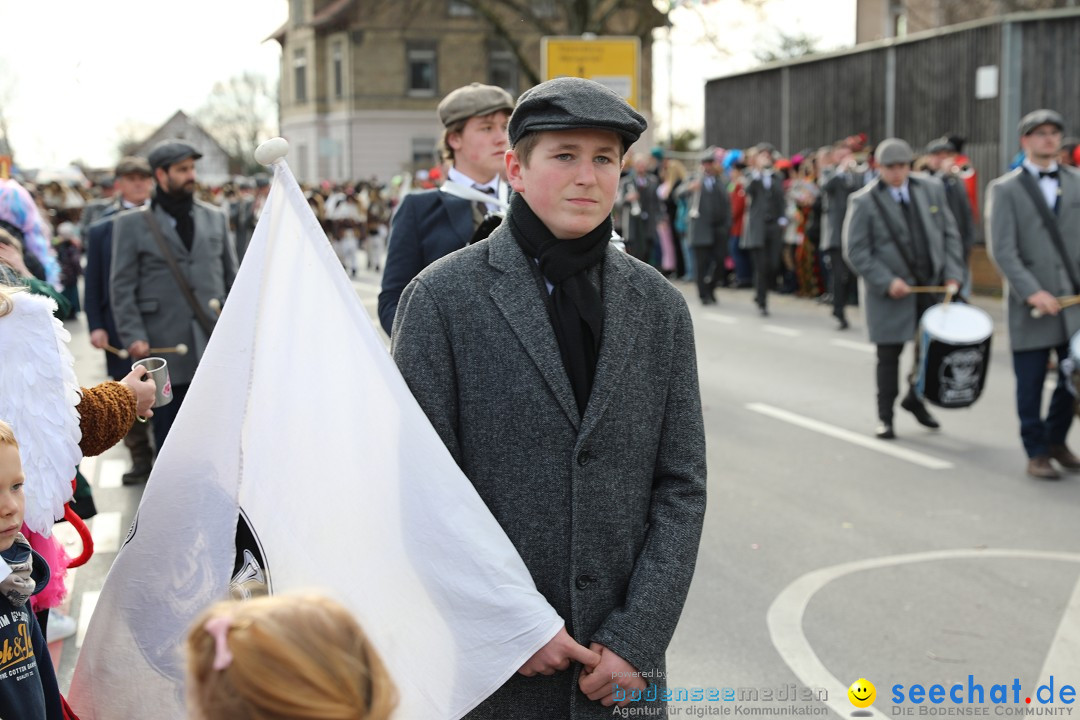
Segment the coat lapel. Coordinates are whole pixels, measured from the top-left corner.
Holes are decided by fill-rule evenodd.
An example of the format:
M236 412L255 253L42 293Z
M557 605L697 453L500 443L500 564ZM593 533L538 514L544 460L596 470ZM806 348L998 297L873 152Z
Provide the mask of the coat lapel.
M885 220L896 232L899 237L910 247L911 238L908 229L906 220L899 204L894 198L886 183L879 180L876 192L880 193L881 204L885 209Z
M174 219L159 206L155 206L151 211L162 233L176 257L185 257L190 253L184 245L175 228Z
M575 430L581 425L576 402L559 350L553 329L533 273L526 263L532 260L526 260L504 223L489 238L489 264L504 273L490 288L490 295L544 379Z
M640 323L641 307L645 297L643 292L634 284L629 259L624 253L613 246L609 246L603 269L602 293L604 312L601 346L592 390L578 437L584 437L596 426L618 388L626 365L633 355Z
M471 203L467 200L447 195L446 193L438 193L449 221L463 246L467 245L472 238L474 230L473 215ZM467 206L467 212L455 212L457 202Z

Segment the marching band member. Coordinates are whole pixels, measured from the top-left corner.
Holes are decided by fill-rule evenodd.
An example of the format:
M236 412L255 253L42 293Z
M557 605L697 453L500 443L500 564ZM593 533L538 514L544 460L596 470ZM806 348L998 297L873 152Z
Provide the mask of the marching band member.
M1038 479L1057 479L1062 476L1050 462L1052 458L1068 472L1080 472L1080 460L1064 444L1073 417L1073 403L1065 375L1059 371L1058 381L1045 419L1042 415L1042 395L1051 349L1056 352L1059 364L1068 357L1070 336L1080 327L1080 309L1063 310L1056 297L1080 292L1080 275L1077 260L1080 255L1080 172L1057 164L1064 126L1061 114L1042 108L1026 115L1019 124L1020 143L1025 155L1022 166L991 182L987 189L986 222L991 256L1007 282L1006 309L1016 382L1016 396L1022 442L1028 457L1027 474ZM1033 308L1041 316L1033 318Z

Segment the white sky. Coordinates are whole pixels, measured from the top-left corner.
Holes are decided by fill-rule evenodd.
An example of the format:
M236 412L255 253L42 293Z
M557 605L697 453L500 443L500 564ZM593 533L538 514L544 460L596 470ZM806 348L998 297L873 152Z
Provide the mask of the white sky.
M279 47L275 41L261 42L287 19L287 0L185 0L181 3L156 0L0 0L0 24L6 36L0 46L0 105L7 117L17 162L24 167L59 167L79 158L94 166L109 166L116 161L116 147L126 133L142 136L166 121L178 108L191 113L203 105L214 84L251 69L273 80L279 75ZM737 0L719 0L699 7L700 15L688 8L674 11L675 128L701 129L705 79L752 67L754 47L774 44L775 29L780 22L787 32L805 32L821 39L822 50L854 43L856 0L771 0L760 16ZM662 39L654 45L654 109L659 131L667 133L667 45ZM722 54L702 38L702 17L728 53Z

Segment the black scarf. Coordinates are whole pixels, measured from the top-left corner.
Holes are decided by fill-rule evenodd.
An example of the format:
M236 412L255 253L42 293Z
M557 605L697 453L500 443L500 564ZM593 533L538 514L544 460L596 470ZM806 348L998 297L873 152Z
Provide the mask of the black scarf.
M527 258L538 260L540 274L554 286L547 306L564 365L573 390L580 415L584 416L595 374L603 327L603 310L600 292L589 280L587 270L602 262L612 235L612 225L610 217L583 237L564 240L556 239L519 194L511 196L507 218L509 230Z
M153 200L153 205L161 207L164 211L176 220L176 231L187 249L191 250L195 232L193 215L194 199L193 195L181 192L176 194L169 193L159 186Z

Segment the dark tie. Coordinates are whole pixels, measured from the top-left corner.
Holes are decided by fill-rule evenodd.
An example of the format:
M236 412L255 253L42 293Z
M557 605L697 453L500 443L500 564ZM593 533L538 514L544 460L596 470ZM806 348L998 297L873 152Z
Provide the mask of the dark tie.
M487 203L478 201L474 204L481 220L489 213ZM474 184L473 189L490 196L494 197L496 194L495 188Z
M1049 178L1057 180L1059 176L1059 170L1054 170L1052 171L1040 171L1038 175L1039 179Z

